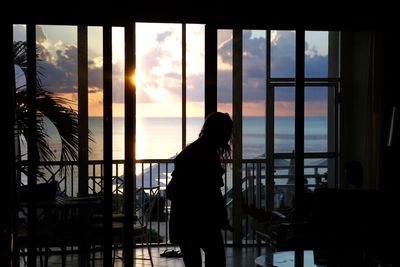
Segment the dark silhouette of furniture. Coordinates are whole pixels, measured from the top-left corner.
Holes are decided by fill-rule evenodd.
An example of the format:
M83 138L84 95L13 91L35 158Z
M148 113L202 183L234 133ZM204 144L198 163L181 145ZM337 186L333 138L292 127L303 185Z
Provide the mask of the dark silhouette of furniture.
M242 204L244 214L248 215L250 220L249 221L250 226L254 233L255 241L256 241L257 255L260 255L262 242L272 251L276 251L277 242L278 230L281 224L285 222L290 222L291 220L292 209L268 211L262 208L258 208L253 205Z
M148 258L144 257L134 259L149 260L153 267L153 261L151 251L151 234L149 230L149 224L151 220L151 215L157 201L157 197L160 191L159 186L153 187L141 187L136 192L136 205L135 209L133 231L134 237L136 242L140 242L145 244L148 252ZM124 214L116 213L112 215L112 223L113 265L114 265L116 259L123 259L117 253L118 248L122 245L125 237L124 234ZM96 245L102 245L104 241L103 232L104 234L103 218L102 214L96 214L90 228L90 241L93 253L92 258L93 262L95 259Z
M36 188L29 193L27 198L23 200L35 202L36 208L36 227L34 232L30 233L28 228L26 219L20 218L18 233L18 246L23 252L29 245L29 234L34 246L39 249L40 255L41 265L47 266L48 259L49 255L55 248L59 248L62 260L62 266L65 266L66 260L67 247L77 247L81 260L81 265L89 260L89 238L88 231L93 211L101 202L99 197L62 197L46 198L40 195L36 196L38 192L44 192ZM22 201L20 209L26 209L27 203Z
M376 190L346 189L338 189L320 188L310 195L306 206L307 214L306 221L294 224L281 224L279 229L277 246L277 250L314 250L315 256L323 261L339 263L345 259L349 265L351 260L355 264L371 262L379 262L392 263L395 259L396 252L393 246L398 240L399 234L399 221L394 204L394 196Z

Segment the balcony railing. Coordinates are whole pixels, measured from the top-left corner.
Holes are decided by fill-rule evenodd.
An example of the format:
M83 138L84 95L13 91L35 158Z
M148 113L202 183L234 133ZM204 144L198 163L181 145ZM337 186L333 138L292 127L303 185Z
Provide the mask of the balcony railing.
M170 203L166 198L164 189L171 178L171 174L174 168L172 159L153 159L149 160L136 160L136 188L158 186L161 193L155 204L155 208L151 214L150 233L153 237L152 241L154 245L165 245L169 243L168 227ZM266 187L266 159L248 159L242 161L242 196L249 204L253 204L259 207L266 207ZM59 194L73 197L78 195L78 162L40 162L39 167L39 172L37 183L47 183L53 180L58 182L60 189ZM276 163L274 179L274 207L278 209L282 205L291 206L291 197L294 191L294 178L292 172L293 166ZM113 194L113 212L118 213L123 212L124 172L124 160L113 160L112 186ZM101 194L103 190L103 161L99 160L89 161L88 182L88 194ZM321 185L321 178L327 173L327 163L318 165L304 165L305 177L308 182L306 186L311 190ZM222 190L226 199L228 214L232 221L233 194L232 167L230 163L226 163L226 171L224 178L225 185ZM247 215L243 217L243 244L254 244L253 234L249 226ZM225 232L224 236L226 244L232 243L232 236L230 232ZM26 180L22 175L21 182L25 184ZM66 171L60 172L62 166Z

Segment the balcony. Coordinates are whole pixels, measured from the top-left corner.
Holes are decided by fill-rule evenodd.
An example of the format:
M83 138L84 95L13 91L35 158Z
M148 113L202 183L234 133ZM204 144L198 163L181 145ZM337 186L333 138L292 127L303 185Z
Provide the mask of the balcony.
M156 235L160 238L153 238L152 244L156 246L170 246L168 232L169 210L170 202L166 199L164 190L171 177L171 173L174 168L173 159L155 159L153 160L138 160L136 164L136 188L157 186L161 189L150 219L149 234ZM242 161L242 197L250 204L265 208L267 203L266 196L271 191L266 189L266 164L265 159L248 159ZM40 175L37 180L37 184L55 181L59 184L59 195L76 198L79 194L79 188L78 162L47 162L40 164ZM275 164L274 187L274 208L292 207L292 198L294 194L293 169L288 160L277 160ZM123 213L124 173L124 160L113 160L112 188L113 200L112 207L113 213ZM104 194L103 161L89 161L88 195L100 195ZM320 178L327 170L327 161L322 161L317 165L305 165L305 178L309 181L306 186L310 190L322 185ZM227 163L227 171L224 177L224 183L223 194L226 198L226 203L231 222L234 216L232 211L234 198L233 193L232 168L231 163ZM242 244L255 244L254 237L249 225L247 216L243 216L242 220L243 234ZM230 232L225 232L224 236L226 245L232 245L232 236ZM67 169L60 177L61 165ZM24 177L20 183L24 183Z

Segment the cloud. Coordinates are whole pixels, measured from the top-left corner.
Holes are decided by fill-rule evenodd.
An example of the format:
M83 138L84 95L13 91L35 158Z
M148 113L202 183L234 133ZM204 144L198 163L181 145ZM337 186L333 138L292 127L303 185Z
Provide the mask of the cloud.
M159 46L154 46L149 49L139 60L137 66L139 73L141 82L140 85L145 88L148 87L155 87L159 86L159 82L164 74L161 69L161 65L164 59L170 57L170 52L166 51Z
M181 53L179 47L181 45L180 36L180 28L176 27L165 27L164 32L157 28L153 28L153 24L147 31L143 31L137 47L137 82L137 99L138 103L150 103L156 100L160 101L162 98L158 97L154 97L157 93L161 95L165 92L169 93L171 97L176 98L181 96L182 80ZM145 29L140 28L138 33Z
M76 44L69 44L59 41L54 44L49 44L48 48L38 43L39 58L40 60L38 64L39 69L43 75L42 77L42 81L44 88L50 91L58 93L77 93L78 81L78 50ZM88 63L88 76L89 94L98 93L103 87L103 57L97 57L89 60ZM113 100L116 102L123 102L123 87L124 81L123 68L121 64L114 62L113 67ZM48 40L44 32L42 31L41 41ZM95 90L92 88L98 88Z
M172 72L167 72L165 75L166 78L169 79L173 79L181 81L182 75L180 73Z
M26 41L26 27L25 25L15 24L14 26L13 24L13 29L14 41Z
M154 67L160 66L160 64L162 60L162 58L170 56L168 52L163 50L160 46L155 46L151 48L142 56L140 62L140 66L144 73L147 73L152 71Z
M202 73L198 73L194 74L189 74L187 77L186 92L187 90L187 100L190 101L194 101L198 102L200 101L204 101L204 88L205 84L204 79L204 74Z
M47 38L44 32L42 27L41 26L37 26L36 29L36 42L41 43L47 42Z
M168 31L161 33L157 35L156 41L159 43L160 43L164 42L166 38L172 35L172 32Z
M76 73L77 71L77 56L78 54L76 45L73 45L61 43L58 48L56 52L56 60L55 62L56 66L70 74L74 72Z
M42 44L37 44L38 59L41 61L45 61L49 63L52 63L53 59L53 57L49 50Z
M271 41L271 77L295 77L295 33L290 31L277 31L272 34Z
M141 76L138 84L137 99L138 103L149 103L155 101L146 92L146 88L164 90L168 91L173 99L178 99L181 95L181 69L180 52L173 48L180 44L180 32L178 28L169 28L162 32L156 31L141 49L142 56L137 57L137 74ZM42 28L38 27L38 38L41 58L40 67L44 75L43 84L51 91L62 93L77 92L77 49L76 44L69 44L61 42L51 43ZM266 43L264 36L254 37L250 31L243 31L243 98L245 102L259 103L265 101ZM272 34L271 51L271 72L274 77L294 77L295 57L295 33L287 31L277 31ZM232 103L232 31L225 31L219 31L218 50L219 59L218 80L218 103ZM316 47L306 43L305 62L306 77L326 77L328 59L326 55L321 55ZM103 57L97 57L89 60L88 64L90 93L99 93L103 85ZM202 101L204 97L204 72L200 71L187 74L187 93L191 101ZM113 63L113 101L122 103L124 94L123 66L121 62ZM294 101L294 88L278 88L274 97L276 101ZM314 90L305 101L326 101L327 90ZM22 37L25 27L16 25L14 35Z
M305 58L305 73L306 77L328 77L328 56L322 56L317 54L313 54L311 55L306 55Z
M19 24L15 24L14 23L13 28L14 41L26 41L26 25ZM43 30L43 27L39 26L36 26L36 42L40 44L47 42L47 38Z
M231 39L232 39L232 35L233 31L231 30L218 30L218 34L217 39L218 37L217 43L218 41L218 47L225 45L223 44L225 43Z
M256 102L261 100L265 100L265 81L266 69L265 64L266 60L265 49L265 37L252 37L251 31L244 31L243 36L243 97L244 101ZM272 33L271 48L271 77L295 77L295 33L288 31L277 31ZM306 77L327 77L328 59L327 55L320 55L315 46L310 46L306 42L305 65L305 71ZM230 68L219 69L218 76L218 101L221 103L228 103L232 101L232 73ZM225 36L218 49L218 53L221 63L232 65L232 39ZM276 89L275 101L294 101L294 88L288 87L280 87ZM326 90L314 90L305 101L326 101Z
M103 86L103 66L102 57L101 59L101 63L97 62L96 62L93 60L88 61L88 82L89 86L93 86L95 87L102 88Z
M217 82L218 90L217 95L218 103L232 103L232 72L228 70L219 70L218 73L218 78Z
M77 84L77 47L73 45L68 45L61 43L57 43L57 49L54 55L49 52L45 47L41 47L39 56L40 60L38 64L39 68L43 74L42 81L44 87L49 90L54 92L61 93L65 93L76 92Z
M224 42L223 40L218 47L218 56L220 60L220 63L225 64L231 65L232 63L232 37L228 38L226 35L224 38ZM224 34L227 35L226 32L227 31L223 31Z

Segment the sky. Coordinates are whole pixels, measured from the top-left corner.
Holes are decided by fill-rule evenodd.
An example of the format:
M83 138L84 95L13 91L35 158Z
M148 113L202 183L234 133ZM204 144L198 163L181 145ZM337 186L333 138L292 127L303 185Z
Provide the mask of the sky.
M137 115L144 117L181 117L181 101L182 61L181 57L182 29L181 24L136 23L136 57ZM37 27L37 43L40 53L39 67L44 75L42 79L44 87L48 90L59 94L77 103L77 26L56 26L42 25ZM265 115L265 31L254 31L248 30L243 32L243 115L260 116ZM187 116L204 116L204 25L190 24L186 27L187 37ZM89 116L102 116L102 81L103 77L102 38L102 29L98 27L88 27L89 81ZM218 35L218 109L231 113L232 91L232 30L219 30ZM272 31L271 36L271 77L294 77L295 65L295 31ZM306 32L305 67L306 77L327 77L328 59L328 32ZM113 28L113 116L123 116L124 82L123 78L124 68L124 35L123 28ZM306 88L305 97L306 115L326 115L327 88ZM294 115L294 88L281 87L275 89L275 115L280 116ZM25 40L25 27L21 25L14 25L14 40Z

